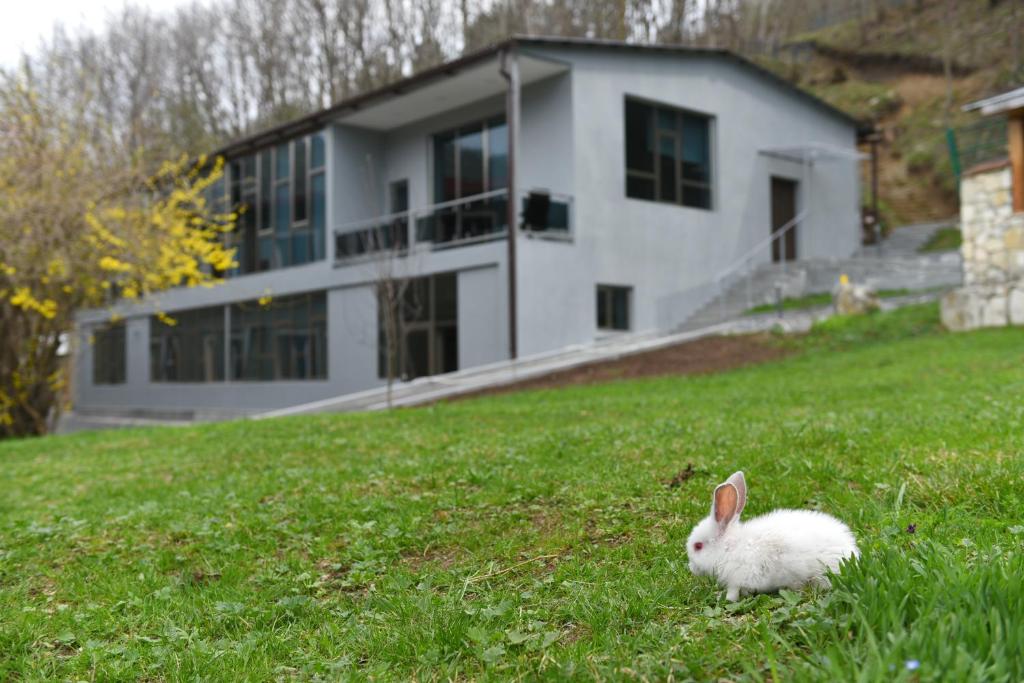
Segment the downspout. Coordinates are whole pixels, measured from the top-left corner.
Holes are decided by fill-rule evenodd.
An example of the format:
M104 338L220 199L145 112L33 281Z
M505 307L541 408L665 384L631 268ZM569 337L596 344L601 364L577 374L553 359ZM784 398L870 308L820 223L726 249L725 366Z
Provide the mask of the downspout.
M506 116L508 145L507 158L507 242L509 355L511 360L517 359L517 283L516 238L518 230L518 194L516 178L517 144L519 128L520 100L520 84L518 63L513 44L509 45L501 51L500 66L500 73L507 82L506 105Z

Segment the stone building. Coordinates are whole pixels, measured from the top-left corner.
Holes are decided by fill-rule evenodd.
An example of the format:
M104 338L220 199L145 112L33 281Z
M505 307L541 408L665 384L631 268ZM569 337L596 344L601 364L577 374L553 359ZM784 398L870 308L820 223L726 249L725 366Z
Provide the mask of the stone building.
M1024 87L968 105L965 109L980 110L983 115L1008 117L1008 156L967 169L963 175L960 188L963 270L963 286L947 294L942 301L942 321L948 329L959 330L1024 324Z

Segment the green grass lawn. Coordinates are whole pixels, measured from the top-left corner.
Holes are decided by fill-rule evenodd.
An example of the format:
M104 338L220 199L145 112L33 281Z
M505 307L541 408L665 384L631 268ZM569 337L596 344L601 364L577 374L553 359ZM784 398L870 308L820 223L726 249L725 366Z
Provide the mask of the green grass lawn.
M0 680L618 679L933 680L1015 681L1024 678L1024 514L1024 329L953 335L937 332L937 308L924 306L858 319L831 319L795 342L797 353L783 361L714 376L659 379L518 394L394 412L83 434L0 444ZM683 545L692 525L707 512L713 485L742 467L750 488L747 517L781 506L825 509L852 525L865 556L835 579L834 591L757 596L729 605L716 585L688 574ZM692 476L675 476L692 463Z
M946 227L938 230L918 251L923 253L949 251L959 249L962 242L962 236L959 228L953 227Z
M800 297L787 297L783 299L782 306L783 310L801 310L831 306L833 302L833 295L828 292L822 292L805 295ZM921 290L916 292L908 289L883 289L875 293L880 298L893 298L918 293L924 293L932 290ZM744 315L754 315L778 311L777 304L763 304L751 308L744 312Z

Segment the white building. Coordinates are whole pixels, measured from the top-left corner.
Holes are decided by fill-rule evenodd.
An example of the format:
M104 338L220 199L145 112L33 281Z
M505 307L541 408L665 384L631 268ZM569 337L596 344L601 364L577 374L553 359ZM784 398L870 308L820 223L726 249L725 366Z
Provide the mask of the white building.
M218 287L169 291L151 302L114 307L124 320L110 327L108 309L80 313L74 398L79 411L224 415L274 409L374 387L383 383L377 293L383 263L393 277L413 278L414 307L406 311L400 362L407 377L451 371L510 358L513 341L519 357L586 342L620 331L673 330L712 296L714 279L750 253L763 260L849 256L860 245L859 183L856 163L857 122L738 56L724 51L546 38L517 38L234 143L218 151L230 161L227 188L231 201L249 204L237 234L239 271ZM514 315L510 315L508 192L516 198ZM387 233L399 249L372 252L365 237ZM168 328L152 314L165 311L179 322Z

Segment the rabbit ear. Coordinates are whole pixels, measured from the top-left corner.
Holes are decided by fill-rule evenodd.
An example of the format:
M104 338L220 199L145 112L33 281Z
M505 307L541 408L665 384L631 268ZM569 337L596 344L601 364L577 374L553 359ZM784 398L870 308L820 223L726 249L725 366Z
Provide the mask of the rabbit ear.
M738 501L735 514L737 518L741 515L745 505L747 494L747 489L744 475L742 471L737 471L727 479L726 483L732 484L736 488L738 496Z
M719 527L720 531L724 531L727 526L738 516L738 507L739 495L737 487L731 483L727 482L720 485L715 489L712 508L712 514Z

